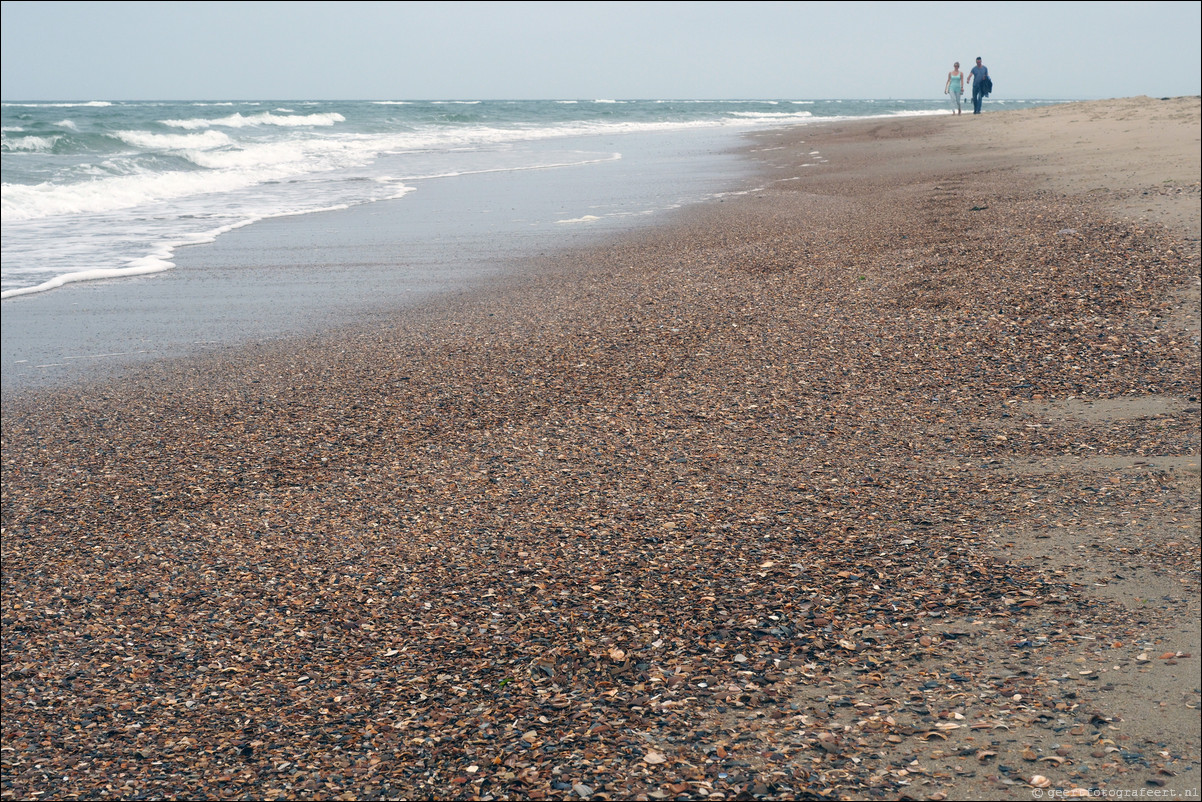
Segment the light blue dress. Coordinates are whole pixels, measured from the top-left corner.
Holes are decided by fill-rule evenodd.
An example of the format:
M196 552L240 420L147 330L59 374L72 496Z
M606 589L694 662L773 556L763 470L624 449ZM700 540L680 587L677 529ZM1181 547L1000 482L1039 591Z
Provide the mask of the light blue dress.
M954 110L958 111L961 109L962 89L964 75L962 72L959 76L949 74L948 93L949 100Z

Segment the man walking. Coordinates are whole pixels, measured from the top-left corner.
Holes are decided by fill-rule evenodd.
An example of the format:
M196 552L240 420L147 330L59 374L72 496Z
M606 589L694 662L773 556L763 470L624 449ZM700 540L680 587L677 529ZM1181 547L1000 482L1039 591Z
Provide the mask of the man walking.
M988 76L988 69L983 65L981 57L976 57L976 64L970 71L968 80L972 87L972 94L974 113L980 115L983 97L991 90L991 82Z

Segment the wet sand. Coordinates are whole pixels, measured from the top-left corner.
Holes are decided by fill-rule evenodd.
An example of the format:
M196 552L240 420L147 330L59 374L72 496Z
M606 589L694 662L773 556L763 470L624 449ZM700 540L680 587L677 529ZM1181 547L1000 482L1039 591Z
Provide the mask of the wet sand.
M78 798L1032 798L1037 791L1199 794L1199 100L1138 98L986 115L824 125L764 133L750 144L763 173L754 190L687 209L665 224L578 251L549 253L489 292L441 298L342 332L149 365L119 381L5 396L3 428L3 798Z

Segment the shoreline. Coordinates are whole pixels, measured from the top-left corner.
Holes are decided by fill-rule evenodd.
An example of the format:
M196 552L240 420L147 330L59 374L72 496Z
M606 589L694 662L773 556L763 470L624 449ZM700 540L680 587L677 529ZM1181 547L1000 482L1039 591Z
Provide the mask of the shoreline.
M756 134L750 151L774 180L756 192L697 205L660 224L578 251L549 253L490 293L453 296L342 333L152 366L127 382L6 398L4 422L4 796L354 798L1030 798L1034 790L1197 791L1199 781L1198 99L1115 100L969 118L827 124ZM1142 122L1178 159L1123 146L1122 133Z
M527 256L581 246L642 224L740 179L748 167L729 151L738 136L721 130L635 133L615 137L580 135L530 144L530 149L613 155L619 147L623 156L551 169L513 169L413 179L413 189L400 198L299 215L269 218L232 229L211 242L178 247L169 270L121 279L81 282L4 301L4 333L0 378L5 393L114 378L141 364L240 347L244 344L316 335L389 314L440 295L482 291Z

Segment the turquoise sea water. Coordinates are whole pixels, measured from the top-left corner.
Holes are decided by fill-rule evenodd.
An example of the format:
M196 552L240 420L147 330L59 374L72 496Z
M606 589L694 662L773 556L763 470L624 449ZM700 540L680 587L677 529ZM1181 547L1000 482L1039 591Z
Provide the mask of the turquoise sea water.
M921 100L783 100L687 101L677 100L182 102L6 102L2 103L2 249L0 289L4 298L49 290L77 281L138 275L170 269L179 246L209 242L228 231L269 218L343 208L403 197L421 183L464 174L529 170L576 170L622 158L622 135L696 129L746 130L836 119L946 114L944 99ZM1061 101L1035 100L994 103L998 108L1018 108Z

